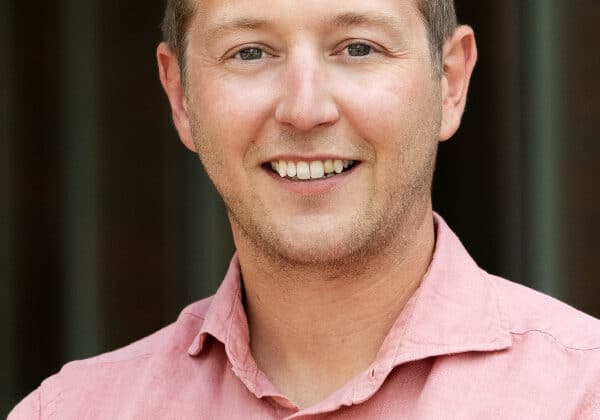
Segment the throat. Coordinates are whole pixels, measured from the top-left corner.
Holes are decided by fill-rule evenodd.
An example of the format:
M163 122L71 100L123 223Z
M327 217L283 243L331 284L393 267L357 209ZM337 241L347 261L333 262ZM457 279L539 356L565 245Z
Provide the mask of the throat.
M375 359L381 343L366 351L365 347L341 340L337 343L331 343L324 344L312 343L308 340L293 350L283 350L271 345L265 348L258 344L252 345L252 353L259 368L269 379L277 390L301 409L314 405L323 400L341 388L359 374L367 369Z
M375 360L388 333L414 289L405 291L406 296L393 296L394 306L385 304L375 305L370 298L375 298L373 290L356 291L343 297L325 289L332 286L339 289L342 285L329 284L316 291L312 298L302 299L295 295L295 306L291 301L284 299L275 311L271 311L261 303L254 298L247 299L252 354L258 366L280 392L301 408L311 406L338 390L362 372L366 371Z

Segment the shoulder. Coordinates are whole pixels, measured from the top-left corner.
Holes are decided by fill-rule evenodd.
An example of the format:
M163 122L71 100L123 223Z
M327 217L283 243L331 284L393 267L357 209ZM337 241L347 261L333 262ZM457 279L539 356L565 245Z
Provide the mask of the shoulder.
M568 350L591 352L597 354L600 358L600 320L574 308L550 296L514 282L492 275L488 275L498 292L502 310L509 321L511 334L518 336L533 334L543 334Z
M570 395L569 399L575 418L597 418L600 408L600 320L584 313L554 298L524 286L490 274L489 277L498 292L501 309L510 326L512 345L509 352L520 373L528 377L522 380L526 383L540 377L542 371L545 384L537 384L547 390L556 385L559 393L568 388Z
M10 420L45 418L42 411L52 411L52 406L69 404L66 395L76 395L78 399L84 399L86 395L93 395L99 390L112 388L117 389L123 384L128 383L133 386L135 381L146 374L158 364L164 364L172 355L185 353L203 324L205 315L212 301L212 297L195 302L183 309L175 322L143 338L121 348L93 357L81 360L72 361L64 365L60 371L44 380L39 387L20 402L11 412L9 416Z
M38 388L25 397L8 415L7 420L28 420L41 419L40 389Z

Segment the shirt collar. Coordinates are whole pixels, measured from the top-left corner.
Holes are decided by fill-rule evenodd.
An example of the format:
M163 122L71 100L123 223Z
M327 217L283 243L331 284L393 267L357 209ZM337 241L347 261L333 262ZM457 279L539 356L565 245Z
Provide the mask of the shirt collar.
M473 351L495 351L511 347L510 327L507 315L503 311L495 286L487 274L476 265L459 240L439 215L434 214L436 233L436 245L431 264L418 289L410 299L388 334L372 367L365 373L376 389L394 367L407 362L440 355ZM212 300L201 329L187 351L193 356L199 355L209 335L223 343L228 357L235 370L256 374L256 367L250 353L248 324L242 301L241 276L238 257L234 255L223 282ZM366 395L353 395L353 402L369 397Z
M189 354L193 356L200 354L208 336L212 336L224 344L228 356L232 364L242 366L249 356L249 329L242 301L241 278L241 272L237 253L232 259L223 281L212 300L199 333L197 334L188 350Z
M396 342L396 353L394 357L396 364L413 359L445 354L472 351L492 351L504 349L511 345L511 340L509 319L502 306L494 283L486 272L479 268L470 256L458 238L439 215L434 214L436 230L436 246L430 266L419 287L403 311L390 332L398 335L402 338ZM394 337L388 337L390 342L395 342Z

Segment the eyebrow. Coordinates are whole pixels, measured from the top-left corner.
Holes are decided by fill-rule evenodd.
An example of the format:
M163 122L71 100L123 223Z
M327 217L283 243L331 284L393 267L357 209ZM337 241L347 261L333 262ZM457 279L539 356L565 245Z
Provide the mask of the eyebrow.
M223 34L237 30L255 30L260 29L268 25L268 21L264 19L244 17L224 21L224 22L209 28L206 32L206 39L210 40Z
M397 19L385 13L365 12L345 12L328 19L327 24L336 27L341 28L349 26L382 26L391 29L396 32L402 32L402 27Z
M345 12L334 16L325 20L324 25L328 27L342 28L352 26L378 26L393 30L395 32L402 32L402 27L396 18L384 13L366 12ZM227 33L239 30L258 30L270 25L270 21L260 18L244 17L222 21L218 24L206 30L206 39L210 40Z

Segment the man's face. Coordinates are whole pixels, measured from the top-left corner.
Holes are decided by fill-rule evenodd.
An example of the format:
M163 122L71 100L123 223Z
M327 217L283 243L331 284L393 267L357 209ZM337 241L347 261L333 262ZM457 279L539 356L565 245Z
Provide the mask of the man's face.
M430 186L441 120L441 82L434 74L425 28L413 0L230 0L202 0L191 26L187 59L187 107L194 143L207 172L225 201L236 238L244 238L264 252L300 263L337 261L359 253L377 251L395 237L407 235L417 213L423 215L430 205ZM339 161L355 162L340 173Z

